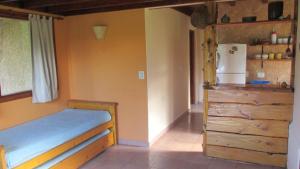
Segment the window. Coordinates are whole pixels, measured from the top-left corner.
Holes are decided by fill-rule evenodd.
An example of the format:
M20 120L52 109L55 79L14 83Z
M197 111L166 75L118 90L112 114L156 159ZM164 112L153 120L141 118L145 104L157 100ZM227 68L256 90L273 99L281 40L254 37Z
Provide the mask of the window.
M3 97L14 96L15 99L17 94L22 94L24 97L24 93L28 94L32 89L32 70L31 47L31 40L29 22L26 20L11 19L5 18L0 18L0 102Z

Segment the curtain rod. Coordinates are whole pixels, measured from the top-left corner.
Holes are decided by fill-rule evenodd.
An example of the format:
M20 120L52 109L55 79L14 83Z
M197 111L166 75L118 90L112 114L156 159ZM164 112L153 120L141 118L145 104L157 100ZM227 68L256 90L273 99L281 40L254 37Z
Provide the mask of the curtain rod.
M16 12L27 14L32 14L44 16L52 17L56 19L64 19L64 16L60 15L54 14L43 12L37 11L26 9L19 8L6 6L4 5L0 5L0 10L4 10Z

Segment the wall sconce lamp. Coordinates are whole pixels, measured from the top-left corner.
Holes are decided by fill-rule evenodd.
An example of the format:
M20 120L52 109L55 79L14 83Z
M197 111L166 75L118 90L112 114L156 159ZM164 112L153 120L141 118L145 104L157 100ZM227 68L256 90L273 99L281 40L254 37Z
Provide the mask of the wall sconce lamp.
M97 40L100 40L105 38L105 35L107 30L107 26L99 25L95 25L97 26L93 26L93 30L95 34Z

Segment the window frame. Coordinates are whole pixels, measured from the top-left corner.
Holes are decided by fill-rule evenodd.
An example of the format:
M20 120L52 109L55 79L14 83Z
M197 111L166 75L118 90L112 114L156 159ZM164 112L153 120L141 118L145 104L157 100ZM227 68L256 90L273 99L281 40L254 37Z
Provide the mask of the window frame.
M8 95L2 96L1 93L1 86L0 88L0 103L2 103L16 100L25 98L32 97L32 90L24 91ZM28 21L28 16L23 14L15 13L17 14L0 14L0 17L13 19L26 20Z
M4 96L0 96L0 103L9 102L7 101L12 101L24 98L31 97L32 95L32 91L30 90L31 91L26 91L13 94Z

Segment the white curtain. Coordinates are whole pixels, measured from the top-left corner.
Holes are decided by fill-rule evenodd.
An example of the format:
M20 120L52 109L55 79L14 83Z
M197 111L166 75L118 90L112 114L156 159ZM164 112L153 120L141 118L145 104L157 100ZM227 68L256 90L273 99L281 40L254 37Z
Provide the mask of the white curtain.
M32 44L32 51L33 73L33 87L32 91L33 99L33 103L42 103L49 102L55 100L58 96L57 74L56 67L55 53L54 44L53 23L53 19L50 17L48 18L44 16L33 15L29 15L29 19L31 28Z

